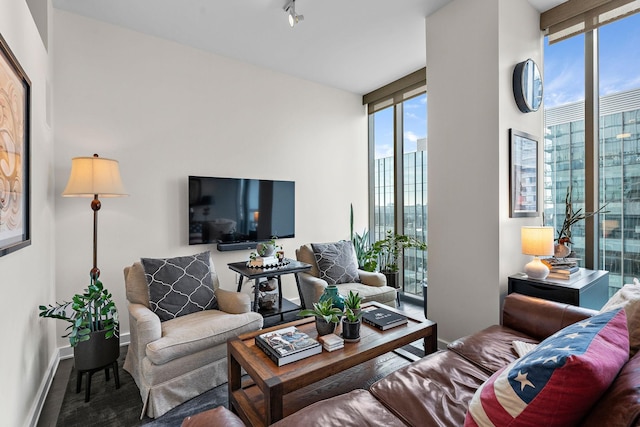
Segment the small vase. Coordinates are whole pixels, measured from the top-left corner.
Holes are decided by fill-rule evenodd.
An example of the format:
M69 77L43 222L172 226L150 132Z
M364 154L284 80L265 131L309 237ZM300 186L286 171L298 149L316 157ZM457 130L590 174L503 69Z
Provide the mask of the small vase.
M347 342L356 342L360 340L360 329L361 321L359 320L355 322L350 322L343 318L342 325L342 335L343 339Z
M320 296L319 301L322 302L328 299L332 300L333 307L336 307L340 309L340 311L344 311L344 301L345 297L338 293L338 289L336 285L328 285L323 294Z
M564 258L570 255L571 251L571 249L563 243L559 243L554 246L554 257L557 258Z
M336 323L330 322L328 322L322 318L316 318L316 329L318 333L318 336L322 336L330 334L334 332L336 327Z

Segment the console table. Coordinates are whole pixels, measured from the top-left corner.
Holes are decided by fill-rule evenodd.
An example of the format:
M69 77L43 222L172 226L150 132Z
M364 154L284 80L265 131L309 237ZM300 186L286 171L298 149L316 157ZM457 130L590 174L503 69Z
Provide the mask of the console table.
M508 277L508 293L514 292L526 295L598 310L608 301L609 295L609 280L608 271L600 270L591 270L582 268L580 276L567 280L549 278L542 280L529 278L526 274L520 273Z
M282 319L284 313L300 310L305 305L302 293L300 287L300 282L298 277L298 273L311 270L312 265L291 259L285 259L286 264L270 268L263 268L249 267L246 262L241 262L229 263L228 267L240 275L237 290L240 293L244 277L255 281L254 294L253 311L258 312L264 317L280 315ZM259 283L261 278L270 278L277 277L279 300L278 306L271 309L260 309L258 301L259 291ZM294 274L301 305L297 305L290 301L283 298L281 276L288 274Z

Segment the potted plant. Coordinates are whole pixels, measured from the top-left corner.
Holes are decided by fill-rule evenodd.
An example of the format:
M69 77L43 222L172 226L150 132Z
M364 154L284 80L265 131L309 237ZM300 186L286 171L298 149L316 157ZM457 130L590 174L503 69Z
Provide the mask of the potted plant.
M324 300L313 304L313 309L305 309L300 311L298 315L301 316L315 316L316 324L316 328L319 336L327 335L334 332L337 324L340 320L340 316L343 312L338 308L333 306L332 300Z
M396 234L389 229L385 239L379 240L373 243L366 254L365 270L370 271L374 271L377 269L387 277L387 284L397 289L399 266L399 259L405 248L415 248L419 250L427 250L427 244L412 237L405 235Z
M354 234L353 220L354 222L353 213L353 205L351 205L350 218L350 237L353 244L359 268L363 269L366 262L366 255L368 250L370 246L369 241L369 233L365 228L362 235L356 232Z
M256 248L257 254L262 257L266 257L274 255L277 249L281 249L281 246L277 245L276 240L278 236L273 236L270 240L256 244Z
M56 303L56 305L39 306L39 316L64 320L70 323L67 329L69 332L62 337L68 337L70 344L73 348L75 365L78 371L88 371L107 366L116 361L119 355L118 314L110 292L104 288L101 282L97 279L92 281L84 293L73 295L71 302Z
M571 226L580 221L593 216L599 213L608 213L608 211L604 211L607 204L604 205L594 212L583 212L581 208L575 211L573 210L572 199L572 189L569 185L565 199L565 217L561 228L558 232L558 236L555 240L558 242L555 246L554 251L554 256L557 258L565 258L571 254L571 249L566 245L573 243L571 240Z
M348 342L354 342L359 341L360 337L361 315L362 317L361 304L362 299L358 294L350 290L348 295L344 301L345 309L344 316L342 320L342 331L343 339Z

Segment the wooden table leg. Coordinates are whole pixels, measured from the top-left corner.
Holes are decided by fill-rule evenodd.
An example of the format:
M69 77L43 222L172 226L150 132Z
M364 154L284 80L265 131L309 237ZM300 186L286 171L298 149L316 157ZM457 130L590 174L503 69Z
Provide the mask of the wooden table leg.
M237 410L232 403L233 401L232 396L233 392L239 390L241 387L241 367L230 350L231 346L229 342L227 345L228 375L228 396L229 408L233 412L237 414ZM237 337L232 339L237 340Z
M295 278L299 296L300 300L300 304L303 310L305 308L305 304L303 294L301 289L300 280L298 276L298 273L294 273Z
M431 331L431 335L427 337L424 338L424 342L425 354L426 355L433 353L438 350L437 349L437 324L436 324L432 326Z
M282 384L278 379L274 378L267 382L267 386L265 390L263 390L265 407L266 425L270 425L283 418L283 391Z

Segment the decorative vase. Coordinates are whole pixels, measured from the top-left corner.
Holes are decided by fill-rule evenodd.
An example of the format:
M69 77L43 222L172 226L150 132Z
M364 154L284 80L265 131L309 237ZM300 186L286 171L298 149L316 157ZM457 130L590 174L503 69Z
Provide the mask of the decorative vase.
M342 325L342 335L343 339L347 342L356 342L360 340L360 329L361 321L359 320L355 322L350 322L343 318Z
M316 329L318 333L318 336L322 336L330 334L334 332L336 327L336 323L330 322L328 322L322 318L316 318Z
M336 285L328 285L323 294L320 296L319 301L322 302L328 299L332 301L333 307L336 307L340 309L340 311L344 311L344 301L345 297L338 293L338 289Z
M554 257L557 258L564 258L570 255L571 251L571 249L564 243L559 243L554 245Z
M263 257L267 257L272 256L275 254L275 245L274 245L267 243L258 243L256 246L256 250L259 255Z

